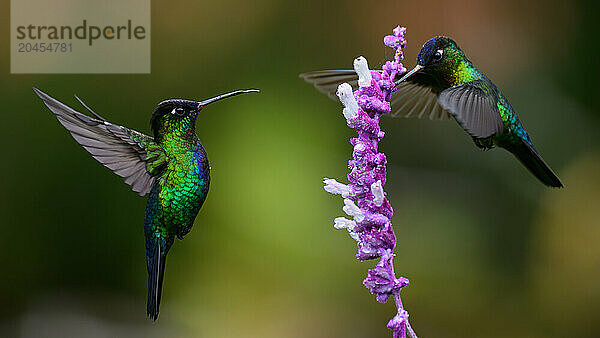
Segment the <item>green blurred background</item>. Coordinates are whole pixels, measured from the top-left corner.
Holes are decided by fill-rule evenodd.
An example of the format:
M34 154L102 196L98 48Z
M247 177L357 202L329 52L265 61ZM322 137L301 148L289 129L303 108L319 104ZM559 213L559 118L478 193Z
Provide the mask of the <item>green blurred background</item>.
M395 311L392 302L381 306L360 283L373 262L360 263L354 258L355 244L346 233L333 229L333 218L341 215L342 200L322 191L322 177L334 177L344 181L351 147L347 141L353 134L342 117L340 106L297 78L302 71L350 67L355 56L364 55L375 68L393 55L381 40L398 24L408 26L405 67L410 68L422 43L440 33L454 38L472 60L506 93L541 153L567 186L561 190L546 189L504 150L481 152L455 123L386 118L381 124L387 134L380 147L389 157L387 192L395 211L393 222L398 239L396 270L412 282L402 293L414 329L422 337L600 337L600 128L598 30L594 22L600 12L594 2L530 1L275 1L152 1L152 73L148 75L9 75L9 1L2 2L0 33L7 48L0 54L2 102L1 219L0 337L390 337L385 325ZM144 200L78 146L31 90L32 85L75 107L74 92L107 119L149 133L148 119L156 103L170 97L201 99L237 88L260 87L262 94L240 97L210 106L198 119L197 130L210 157L213 178L210 193L191 233L172 248L167 266L160 320L154 325L145 316L146 279L143 233Z

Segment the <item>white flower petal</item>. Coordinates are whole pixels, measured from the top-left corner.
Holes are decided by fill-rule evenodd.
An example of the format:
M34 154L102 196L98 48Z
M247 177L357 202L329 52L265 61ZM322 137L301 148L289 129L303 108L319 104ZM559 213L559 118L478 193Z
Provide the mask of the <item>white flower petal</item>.
M363 143L357 143L354 147L354 151L360 152L365 151L366 147Z
M381 180L377 180L379 181L373 183L371 186L371 191L374 196L374 202L377 206L381 206L383 202L384 198L384 191L382 185Z
M352 220L348 219L344 217L338 217L334 219L334 227L337 229L343 229L345 228L349 230L347 231L352 231L356 225L356 222Z
M345 199L344 200L344 204L343 211L350 216L354 217L355 222L360 222L364 220L364 216L362 212L358 206L351 200L347 198Z
M344 105L343 114L347 120L354 118L358 116L358 104L355 98L353 93L352 88L348 83L341 83L338 87L336 94L339 98L342 104Z
M367 60L362 55L354 60L354 68L356 72L359 77L358 83L359 87L367 87L371 85L372 76L368 66Z
M349 196L350 192L350 190L349 186L338 182L334 179L324 178L324 185L325 183L324 190L325 190L330 193L335 194L339 194L343 197L345 198Z

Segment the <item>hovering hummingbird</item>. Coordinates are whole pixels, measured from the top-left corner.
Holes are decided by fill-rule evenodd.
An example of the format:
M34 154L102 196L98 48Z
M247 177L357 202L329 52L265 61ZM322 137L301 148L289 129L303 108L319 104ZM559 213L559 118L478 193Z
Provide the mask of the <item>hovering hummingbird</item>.
M244 93L259 92L254 89L238 90L199 102L180 99L171 99L160 102L153 112L150 122L153 136L149 136L123 126L112 124L94 112L77 97L79 101L94 117L83 114L56 100L38 89L34 90L78 143L86 149L95 159L121 177L141 196L149 194L146 207L144 224L148 278L147 314L154 321L158 318L166 256L176 237L181 240L190 231L196 217L208 193L210 181L210 169L206 153L195 131L195 122L199 111L209 104L222 99Z
M473 139L476 146L485 150L498 146L504 148L516 156L528 170L547 186L556 187L563 187L561 182L535 149L531 140L510 104L499 89L469 61L463 52L453 40L447 37L439 36L428 40L421 49L417 57L417 65L396 82L397 91L393 93L391 100L392 115L396 116L441 119L454 118L458 123ZM305 73L299 76L332 98L336 98L335 92L340 83L347 82L356 87L357 83L357 74L352 70L328 70Z

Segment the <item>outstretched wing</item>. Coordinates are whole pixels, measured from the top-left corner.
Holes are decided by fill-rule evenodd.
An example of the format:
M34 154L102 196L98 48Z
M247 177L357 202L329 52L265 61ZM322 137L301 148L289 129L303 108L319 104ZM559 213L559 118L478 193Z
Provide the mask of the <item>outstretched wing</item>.
M438 99L440 105L451 113L459 124L472 136L478 138L486 138L503 132L503 125L500 113L494 101L489 93L492 89L481 80L475 80L456 86L447 89L441 92Z
M391 101L391 105L392 109L391 114L395 117L405 117L428 118L432 120L445 120L450 118L449 113L438 104L438 96L431 88L408 80L396 84L397 91L392 94Z
M152 137L124 127L112 124L94 113L97 118L93 118L76 111L34 87L36 93L56 116L59 122L70 132L74 139L90 153L94 158L120 176L124 178L125 183L129 184L135 192L142 196L150 191L155 180L155 176L159 174L166 163L166 157L160 148L154 141Z
M338 86L343 83L349 83L355 90L358 85L358 76L354 70L324 70L322 71L316 71L300 74L299 76L307 82L313 84L317 90L327 95L332 99L338 100L336 93Z
M409 79L396 85L397 90L391 95L391 115L395 117L405 117L428 118L434 120L442 120L447 119L451 116L437 103L437 95L428 87ZM305 81L312 84L320 91L333 99L337 99L336 93L338 85L345 82L348 83L355 89L357 88L358 78L354 70L325 70L305 73L300 75Z

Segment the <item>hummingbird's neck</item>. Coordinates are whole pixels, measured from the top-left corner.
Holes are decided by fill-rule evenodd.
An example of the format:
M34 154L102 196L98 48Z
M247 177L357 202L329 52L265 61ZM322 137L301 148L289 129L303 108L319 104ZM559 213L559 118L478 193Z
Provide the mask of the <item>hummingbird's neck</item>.
M183 118L174 120L167 119L155 132L155 141L160 144L165 148L173 148L173 150L186 148L186 146L194 146L198 140L195 129L196 114L191 114Z
M447 87L457 86L467 82L479 79L481 77L481 73L475 68L469 60L463 57L464 58L457 58L454 63L453 66L448 68L449 71L445 72L444 80L446 83Z

